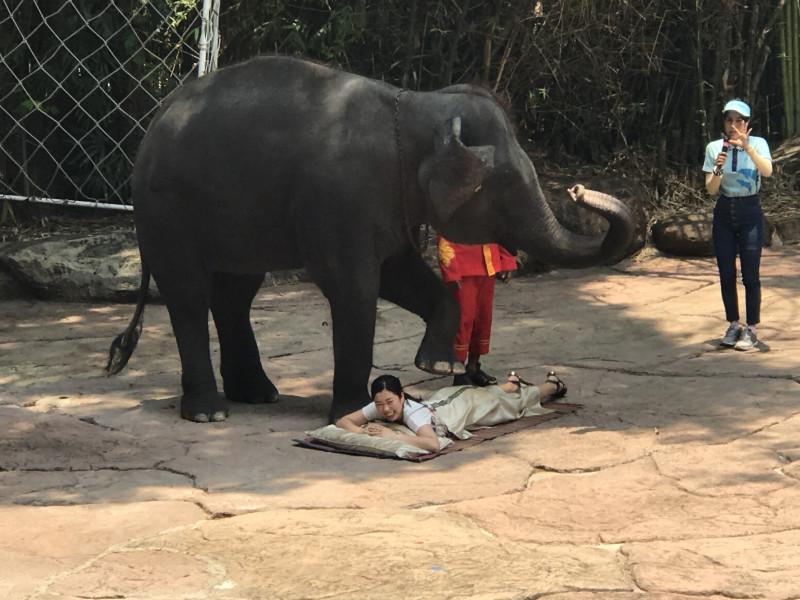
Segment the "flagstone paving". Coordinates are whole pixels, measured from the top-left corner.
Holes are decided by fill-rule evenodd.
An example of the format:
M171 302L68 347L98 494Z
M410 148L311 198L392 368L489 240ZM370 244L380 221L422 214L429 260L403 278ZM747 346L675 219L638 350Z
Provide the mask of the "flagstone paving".
M764 254L762 346L745 354L716 345L725 327L713 260L668 258L650 250L611 268L551 272L498 285L492 351L483 366L499 375L512 367L534 381L554 367L569 384L568 401L584 404L576 413L421 464L348 456L297 448L291 440L325 423L332 381L330 314L323 297L311 284L300 283L262 289L254 303L253 318L265 365L283 394L278 405L234 406L227 422L195 425L178 417L179 363L164 305L148 305L141 344L121 376L103 376L107 347L131 317L131 305L0 301L0 597L5 600L160 599L233 600L363 598L643 600L749 598L800 600L800 247L784 246ZM424 328L416 317L388 303L379 304L374 373L391 372L422 394L450 382L414 369L412 360Z

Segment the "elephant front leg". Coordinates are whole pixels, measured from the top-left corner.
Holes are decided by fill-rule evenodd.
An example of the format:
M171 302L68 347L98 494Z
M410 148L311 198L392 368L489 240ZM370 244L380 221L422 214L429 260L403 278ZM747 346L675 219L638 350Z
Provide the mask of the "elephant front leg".
M362 408L370 402L367 386L372 366L377 299L377 276L372 277L356 271L355 278L339 282L334 286L320 286L330 302L333 335L334 365L333 399L328 420L332 423L341 417Z
M461 374L465 372L464 364L455 359L453 344L460 320L460 308L456 301L417 252L409 252L401 256L384 261L381 272L380 296L421 317L426 323L426 331L415 358L415 365L422 370L436 374Z

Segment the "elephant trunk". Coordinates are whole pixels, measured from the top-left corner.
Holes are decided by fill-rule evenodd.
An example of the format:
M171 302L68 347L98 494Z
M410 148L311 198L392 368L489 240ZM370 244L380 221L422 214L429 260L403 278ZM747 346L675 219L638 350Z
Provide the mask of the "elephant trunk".
M609 228L605 235L597 236L580 235L568 230L558 221L547 203L537 181L538 202L534 202L532 222L526 234L526 238L519 243L519 247L536 259L553 266L572 268L580 268L602 264L611 264L623 258L631 243L634 232L634 222L628 207L613 196L592 190L588 190L581 185L576 185L567 190L574 201L601 216L609 222Z

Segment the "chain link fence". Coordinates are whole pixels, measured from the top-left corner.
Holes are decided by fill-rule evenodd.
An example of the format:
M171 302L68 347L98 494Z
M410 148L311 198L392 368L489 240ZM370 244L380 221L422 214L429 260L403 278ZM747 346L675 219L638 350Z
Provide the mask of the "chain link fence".
M0 200L23 200L130 210L130 180L135 154L149 122L165 97L188 78L215 69L218 46L219 0L0 0Z

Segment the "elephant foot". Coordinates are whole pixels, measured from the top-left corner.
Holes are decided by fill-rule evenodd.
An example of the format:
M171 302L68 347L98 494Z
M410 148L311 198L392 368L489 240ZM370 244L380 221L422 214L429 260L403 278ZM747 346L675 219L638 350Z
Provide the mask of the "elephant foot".
M453 358L439 359L438 360L424 355L420 352L415 359L415 366L422 370L433 374L442 375L460 375L466 373L465 365L461 362Z
M254 404L277 403L279 399L279 391L267 376L262 372L255 376L240 376L223 375L223 388L225 396L229 401L243 403Z
M191 421L202 423L222 421L226 420L228 413L227 404L224 398L215 390L190 394L182 396L180 408L181 418Z

